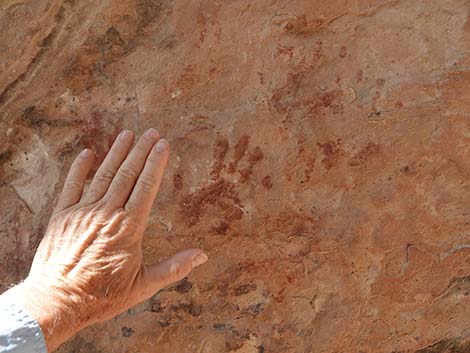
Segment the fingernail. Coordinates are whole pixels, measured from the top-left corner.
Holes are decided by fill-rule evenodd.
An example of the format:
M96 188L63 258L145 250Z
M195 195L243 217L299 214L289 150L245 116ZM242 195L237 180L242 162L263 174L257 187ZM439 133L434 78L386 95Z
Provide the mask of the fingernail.
M168 141L167 141L164 139L160 139L156 145L155 144L155 149L159 152L163 152L168 149L169 145Z
M199 266L207 262L208 260L208 256L203 252L201 252L194 257L192 261L193 267L194 268Z
M146 137L152 139L157 139L159 136L158 131L152 128L148 130L147 131L145 134Z
M92 156L93 152L89 149L87 149L83 150L80 154L80 157L83 158L88 158Z
M119 135L119 138L124 141L128 141L132 136L132 132L128 130L126 130L122 131Z

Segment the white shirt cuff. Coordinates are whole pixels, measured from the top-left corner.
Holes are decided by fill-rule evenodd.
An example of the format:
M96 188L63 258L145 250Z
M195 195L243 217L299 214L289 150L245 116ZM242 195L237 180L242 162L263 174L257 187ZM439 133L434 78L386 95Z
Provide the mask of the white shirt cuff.
M43 334L39 325L29 312L13 302L0 295L0 353L47 353L47 349Z

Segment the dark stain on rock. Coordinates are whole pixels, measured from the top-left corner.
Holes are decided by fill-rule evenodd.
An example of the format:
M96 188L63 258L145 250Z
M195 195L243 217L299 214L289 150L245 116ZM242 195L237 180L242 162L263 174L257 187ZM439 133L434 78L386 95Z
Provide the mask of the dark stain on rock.
M234 149L234 153L233 158L235 162L237 162L241 160L244 156L247 151L248 146L250 138L248 135L243 135L239 140L235 146Z
M125 43L117 29L113 27L110 27L107 31L105 36L106 42L107 45L124 46L125 46Z
M297 145L297 154L295 159L288 162L288 167L290 171L298 171L294 175L290 174L288 176L288 180L291 180L292 176L296 175L300 178L299 182L302 184L310 181L314 169L316 158L315 151L312 150L304 135L301 135L298 140ZM308 148L304 148L307 143Z
M35 106L28 106L23 112L21 116L21 120L26 126L35 128L39 128L45 125L49 127L57 128L64 127L71 127L79 125L81 122L76 120L60 119L53 120L48 118L46 114L43 110L39 109Z
M133 50L132 45L129 45L124 41L119 32L115 27L109 27L106 33L96 39L96 45L98 52L99 50L100 55L96 57L95 63L93 65L93 70L96 75L101 77L108 78L107 74L105 72L106 64L114 61L128 53Z
M164 308L159 300L155 298L152 298L150 302L150 311L152 312L159 313L163 312Z
M215 323L213 326L213 328L216 332L221 333L233 330L234 328L234 326L229 324L221 323Z
M331 106L334 101L336 97L336 93L334 92L325 92L319 96L320 104L320 106L327 108Z
M57 32L58 31L52 30L46 37L41 40L40 45L41 48L49 48L52 44L56 36Z
M226 339L225 344L227 351L230 352L235 351L241 348L243 345L245 341L244 340L237 337L232 336L228 336Z
M199 41L200 42L195 45L198 48L200 48L206 37L207 33L207 27L206 29L207 22L207 18L203 13L199 13L197 17L197 23L202 29L200 30Z
M239 214L238 207L240 200L237 195L234 184L224 179L222 179L214 183L210 184L195 192L184 197L180 203L181 213L188 226L193 226L198 223L204 212L207 204L216 205L225 210L228 215ZM230 216L230 218L239 218ZM241 214L242 217L243 212Z
M470 276L464 276L466 277L461 277L453 278L447 288L443 296L448 296L453 294L458 293L461 295L468 296L470 293Z
M344 108L341 102L337 102L343 93L339 90L334 90L326 92L320 94L313 99L309 100L307 105L309 109L307 114L312 117L316 117L321 111L325 109L329 109L333 114L339 114L343 112Z
M261 183L263 187L267 190L269 190L271 189L273 185L272 180L270 176L266 176L262 179Z
M328 170L334 167L337 163L339 158L342 151L341 147L340 146L340 140L334 141L331 141L331 140L324 143L318 143L318 146L322 149L324 156L322 160L324 167Z
M175 287L175 291L179 292L180 293L186 293L190 291L192 289L193 285L187 278L185 278L178 282L178 283Z
M287 75L287 81L282 87L275 89L270 99L270 103L277 112L286 112L291 106L295 106L297 104L296 101L297 96L302 83L308 72L305 68L300 68L296 71L292 72Z
M217 140L213 149L213 154L214 162L213 162L210 174L213 180L217 180L220 176L221 171L224 169L225 165L223 161L226 155L229 148L229 143L227 139L221 137L217 139Z
M170 326L170 321L166 319L162 319L164 320L160 320L157 322L160 327L166 327Z
M406 174L410 173L410 169L411 170L409 166L406 166L402 168L401 167L400 171L405 174Z
M263 312L264 307L262 303L259 303L252 305L245 309L243 313L245 315L256 317L262 310Z
M377 110L376 109L374 106L372 113L371 111L368 115L368 118L378 117L381 116L382 112Z
M225 157L229 147L229 143L227 139L225 138L218 138L216 142L214 147L213 154L214 159L219 160L223 160Z
M1 166L5 163L9 162L11 159L13 155L13 150L11 149L7 149L7 150L1 153L0 154L0 166Z
M236 172L237 163L232 161L233 162L230 162L227 169L228 173L232 174Z
M182 169L178 169L173 176L173 184L176 190L180 190L183 188L184 184L183 182L184 172Z
M380 146L377 144L370 142L363 148L353 157L352 157L348 163L349 166L355 167L360 166L366 164L368 159L372 156L378 154L380 151Z
M230 223L224 220L222 220L218 222L216 226L212 227L212 230L217 234L221 235L225 235L230 228Z
M234 290L234 292L236 296L240 296L256 290L257 289L257 285L255 284L245 284L238 287Z
M419 350L415 351L415 353L470 353L470 341L465 342L461 342L456 339L443 339L429 346Z
M191 89L195 84L198 80L198 75L196 72L196 67L190 64L185 66L182 70L175 83L177 87L179 87L183 89ZM196 131L201 130L201 127L195 126L192 131ZM200 119L197 124L201 123Z
M182 310L190 315L194 317L197 317L201 315L202 311L202 305L194 303L193 301L189 301L191 302L186 302L180 303L176 306L172 308L177 311Z
M243 341L249 340L250 334L248 330L244 330L241 332L231 324L219 323L213 324L214 332L220 333L224 333L226 338L226 342L230 342L225 344L227 348L231 347L230 350L237 349L243 345Z
M207 130L211 130L215 128L215 125L209 121L209 117L205 115L200 114L196 114L190 118L188 125L191 127L189 133L202 131ZM190 66L186 67L180 81L178 83L179 86L184 86L186 85L191 86L194 82L193 67L189 65Z
M240 177L240 183L242 183L242 184L248 181L253 172L252 167L250 164L249 166L240 170L239 169Z
M382 88L383 87L385 83L385 79L381 78L377 78L379 79L376 79L376 85L378 88Z
M91 88L100 86L108 82L109 78L104 71L104 60L110 60L117 57L118 55L122 55L123 51L120 47L117 53L107 50L104 44L105 41L104 36L97 38L95 45L90 45L85 47L75 54L63 71L64 80L68 88L72 91L73 95L79 95L84 91L89 91Z
M131 328L124 326L123 328L122 326L121 333L122 337L128 338L133 336L134 332L135 331Z
M74 339L64 344L64 347L67 347L66 351L67 350L68 350L74 353L102 353L102 351L98 350L93 344L93 343L85 341L86 340L79 336L76 336ZM70 346L70 350L68 349Z
M463 27L466 32L470 32L470 4L467 4L468 11L467 12L466 21L464 27Z
M277 215L268 219L265 223L264 228L269 232L281 232L290 238L293 237L304 236L313 237L313 233L315 226L320 221L307 212L299 212L283 211Z
M243 169L239 170L240 176L240 183L244 183L249 180L249 179L253 172L253 168L255 164L262 160L264 156L259 146L256 146L253 151L252 151L248 153L249 157L248 156L249 165Z
M363 70L359 69L358 71L357 69L356 76L356 82L358 82L358 83L363 81Z
M302 184L309 181L313 172L314 165L316 158L315 153L311 147L311 143L308 143L309 148L305 148L305 138L302 134L298 140L296 149L289 153L290 155L285 166L285 173L287 181L292 182L290 181L298 182ZM266 180L266 186L269 187L269 182L272 180Z
M29 126L37 127L44 123L45 121L36 110L36 106L28 106L23 112L21 116L22 120Z
M249 153L249 161L252 165L257 163L260 161L264 158L264 156L260 147L258 146L256 146L253 150L253 151Z
M305 34L305 33L309 32L309 26L306 15L300 15L289 19L284 23L282 25L283 30L288 34L297 35Z
M344 106L341 104L334 104L331 106L331 110L334 115L339 114L343 113L344 109Z
M239 207L231 205L230 205L225 209L226 211L225 220L228 222L234 221L235 220L241 220L244 214L243 210Z
M158 0L136 0L136 11L139 18L139 28L145 28L153 22L158 19L164 10L165 4L168 1Z
M292 58L294 54L294 47L290 46L283 46L279 45L277 49L277 54L276 52L275 57L284 56L288 56L286 57Z
M215 160L212 165L211 172L210 170L210 175L212 180L216 180L220 178L220 174L223 169L224 169L225 165L221 160Z

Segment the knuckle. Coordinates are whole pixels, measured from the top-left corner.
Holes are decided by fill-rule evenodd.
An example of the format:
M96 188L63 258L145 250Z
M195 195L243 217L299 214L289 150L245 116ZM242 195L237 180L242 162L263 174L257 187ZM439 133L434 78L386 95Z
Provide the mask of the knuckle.
M119 220L122 224L127 226L127 225L131 226L131 222L132 223L128 216L128 212L123 208L117 208L113 213L113 219Z
M81 205L87 205L95 203L99 201L103 195L103 193L98 191L93 188L91 188L87 190L85 195L80 202Z
M95 210L107 210L109 207L109 201L107 197L105 196L99 199L95 202L93 204Z
M145 136L144 139L145 141L140 142L142 143L137 143L135 147L136 149L139 153L146 152L148 149L148 142L152 141L152 139Z
M115 208L114 214L116 217L123 218L123 220L126 216L127 218L127 212L124 208L120 207L116 209Z
M149 175L141 176L141 177L139 181L140 186L143 190L143 191L147 192L152 190L156 184L157 183L157 179L153 176Z
M79 181L74 179L70 179L65 182L64 188L68 190L72 190L79 189L83 186L82 185Z
M115 211L115 207L113 207L109 199L105 196L100 199L96 201L92 204L90 205L92 208L92 212L94 212L98 214L103 214L108 217L110 217Z
M105 170L101 172L96 176L97 181L105 183L110 183L114 177L115 175L112 171L108 170Z
M139 206L136 202L130 201L126 204L126 208L129 214L134 215L138 215L139 213Z
M122 212L120 216L122 218L121 222L124 229L129 232L132 233L133 233L137 230L137 226L135 222L129 217L128 218L127 212L123 211Z
M138 177L138 173L136 169L137 168L129 167L125 167L127 168L123 168L120 173L123 179L130 181L134 180Z

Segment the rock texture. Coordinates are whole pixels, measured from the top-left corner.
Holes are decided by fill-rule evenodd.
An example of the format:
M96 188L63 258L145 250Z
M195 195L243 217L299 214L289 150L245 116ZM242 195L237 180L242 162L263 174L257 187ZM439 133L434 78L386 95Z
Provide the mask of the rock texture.
M87 329L61 348L60 353L127 352L191 353L442 352L470 352L470 13L468 0L272 0L268 1L98 0L4 0L0 2L0 262L1 291L25 277L72 158L85 146L90 147L102 158L117 132L126 127L139 133L156 126L172 145L172 158L146 234L144 252L149 263L188 246L200 246L209 252L211 262L177 285L111 321Z

